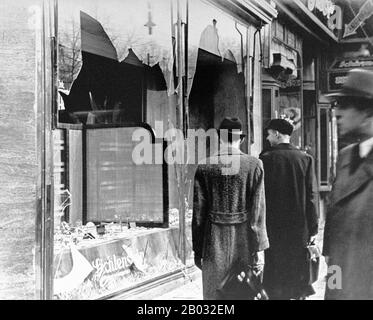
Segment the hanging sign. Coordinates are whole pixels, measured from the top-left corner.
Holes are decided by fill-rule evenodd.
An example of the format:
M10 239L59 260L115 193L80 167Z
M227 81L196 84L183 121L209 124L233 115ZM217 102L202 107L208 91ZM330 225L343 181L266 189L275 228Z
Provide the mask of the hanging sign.
M332 72L328 73L328 91L336 91L340 90L345 82L346 82L347 78L348 71L340 71L336 72Z
M326 26L332 31L337 31L343 29L343 12L341 6L335 5L333 1L329 0L301 0L305 6L322 24Z
M355 17L350 23L345 25L345 29L344 33L343 38L348 37L357 33L356 30L365 23L366 20L370 18L373 14L373 0L367 0L364 4L360 9L358 13Z
M308 0L307 5L307 6L310 11L314 11L315 9L319 11L325 16L328 18L333 14L335 10L335 6L333 2L329 0Z
M331 68L334 69L342 69L361 68L373 68L373 57L368 57L364 58L351 58L341 59L334 62Z

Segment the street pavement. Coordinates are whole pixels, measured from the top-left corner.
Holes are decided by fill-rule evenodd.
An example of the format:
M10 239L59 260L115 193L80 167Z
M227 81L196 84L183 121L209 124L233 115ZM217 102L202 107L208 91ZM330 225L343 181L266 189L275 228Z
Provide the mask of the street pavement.
M197 270L197 275L192 278L186 277L183 285L163 295L157 297L155 300L203 300L202 291L202 286L201 271ZM319 277L318 281L313 284L314 288L316 292L315 294L307 298L307 300L324 300L325 284L325 279L327 272L327 267L324 258L325 257L321 257L320 266ZM322 247L323 235L323 228L320 228L318 236L316 242L321 250Z

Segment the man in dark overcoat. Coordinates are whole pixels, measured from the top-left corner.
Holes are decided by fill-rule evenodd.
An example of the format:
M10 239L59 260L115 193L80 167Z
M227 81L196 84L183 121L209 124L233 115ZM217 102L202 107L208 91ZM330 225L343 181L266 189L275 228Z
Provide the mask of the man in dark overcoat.
M315 239L318 232L318 191L316 178L314 170L314 162L312 156L298 149L290 143L290 137L293 131L293 125L285 119L272 119L267 127L268 139L271 147L261 153L260 158L263 162L265 175L265 187L267 210L267 228L269 240L271 247L265 253L264 285L267 290L270 299L286 300L291 299L303 299L308 296L315 293L309 278L306 246Z
M265 222L265 201L263 168L261 161L240 151L239 147L243 138L241 121L237 118L225 118L219 127L220 139L220 149L203 164L199 164L195 173L194 186L194 197L192 227L192 238L195 263L202 270L203 296L204 300L214 300L219 298L217 290L226 274L236 261L240 261L247 266L251 265L259 273L263 267L264 257L263 250L269 247Z
M325 224L323 253L328 265L328 278L326 284L325 299L336 300L348 299L361 300L373 300L373 71L354 69L349 72L347 79L341 91L332 95L337 98L337 104L336 113L340 137L348 137L358 142L346 147L340 151L337 163L336 177L329 200Z

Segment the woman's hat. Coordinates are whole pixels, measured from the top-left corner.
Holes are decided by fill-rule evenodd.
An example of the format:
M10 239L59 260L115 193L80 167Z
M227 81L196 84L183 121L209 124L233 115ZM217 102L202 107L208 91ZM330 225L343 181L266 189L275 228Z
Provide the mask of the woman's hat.
M284 119L272 119L266 128L266 130L270 129L275 130L281 133L281 134L285 134L290 136L293 133L294 127L290 122Z
M247 135L243 134L242 128L242 124L239 118L235 117L227 117L225 118L224 118L219 127L219 130L228 130L229 133L233 135L239 135L243 137Z
M325 96L330 97L356 97L368 99L373 99L373 72L368 70L360 69L352 69L348 74L346 81L339 92L328 94Z

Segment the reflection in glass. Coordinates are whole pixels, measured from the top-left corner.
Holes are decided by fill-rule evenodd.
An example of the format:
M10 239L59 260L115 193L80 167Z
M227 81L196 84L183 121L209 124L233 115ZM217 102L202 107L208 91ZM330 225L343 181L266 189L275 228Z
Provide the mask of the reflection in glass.
M172 77L173 55L171 48L172 43L170 25L170 2L165 0L153 1L120 1L116 0L106 1L73 1L60 1L59 12L59 68L61 105L59 115L59 122L91 124L102 123L100 124L148 122L154 129L155 121L163 121L167 124L175 121L173 108L169 108L170 100L168 93L173 94L173 81Z
M131 138L141 122L149 124L148 136L165 133L156 131L156 120L161 122L164 131L176 125L176 113L174 77L174 58L170 1L126 0L64 0L59 2L59 95L60 99L58 118L61 129L55 131L62 150L56 152L55 157L66 171L60 174L56 172L55 179L62 188L55 199L58 209L55 230L55 255L54 259L55 299L93 299L106 296L175 270L181 267L179 242L180 232L174 215L167 216L167 182L170 186L170 194L175 191L173 168L168 168L170 176L169 180L164 165L135 165L133 155L134 147L139 143ZM68 207L65 202L64 189L70 194ZM166 219L170 219L170 228L154 228L168 226ZM178 212L176 208L171 207L170 213ZM162 140L158 139L159 144L163 150Z

